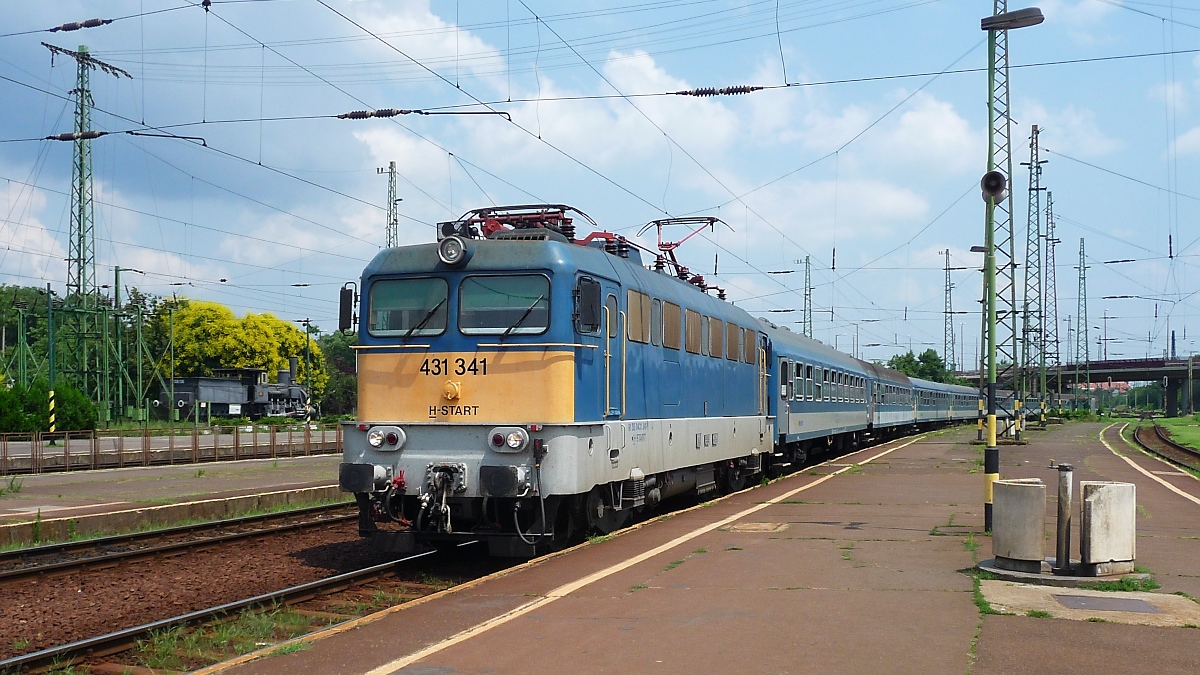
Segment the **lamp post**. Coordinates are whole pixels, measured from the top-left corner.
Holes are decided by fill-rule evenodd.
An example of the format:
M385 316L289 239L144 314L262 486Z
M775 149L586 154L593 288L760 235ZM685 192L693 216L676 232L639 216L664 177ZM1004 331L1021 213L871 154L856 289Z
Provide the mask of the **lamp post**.
M1007 176L996 170L995 105L997 36L1001 32L1039 24L1045 19L1039 8L1032 7L1010 12L1000 12L981 20L981 29L988 32L988 118L989 128L987 170L981 182L985 204L985 286L987 321L987 428L984 475L985 482L984 529L990 533L993 521L993 483L999 479L999 454L997 445L996 336L996 303L995 210L997 201L1003 199L1007 192ZM1014 408L1014 415L1020 415L1019 402ZM1003 8L1007 4L996 3L997 10Z

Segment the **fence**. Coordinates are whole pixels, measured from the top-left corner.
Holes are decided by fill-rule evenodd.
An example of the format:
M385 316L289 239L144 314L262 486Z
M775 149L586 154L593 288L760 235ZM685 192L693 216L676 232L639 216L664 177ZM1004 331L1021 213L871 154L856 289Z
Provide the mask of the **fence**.
M142 466L181 464L247 459L289 457L341 453L343 439L341 425L297 424L293 425L253 425L197 427L184 431L151 434L149 429L114 432L110 431L60 432L53 434L41 432L0 434L0 475L37 473Z

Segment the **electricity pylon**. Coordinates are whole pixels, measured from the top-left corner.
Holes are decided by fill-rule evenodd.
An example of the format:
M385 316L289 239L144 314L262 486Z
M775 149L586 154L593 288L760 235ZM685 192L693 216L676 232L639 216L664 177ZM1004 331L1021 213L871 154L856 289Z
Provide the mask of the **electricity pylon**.
M1052 193L1047 191L1045 214L1045 255L1043 296L1045 309L1043 317L1044 326L1043 339L1044 360L1043 383L1048 379L1047 371L1053 370L1053 387L1044 387L1047 391L1052 388L1056 395L1061 396L1061 349L1059 335L1059 319L1057 299L1056 270L1056 245L1061 241L1055 237L1055 226Z
M396 163L391 160L387 169L378 168L376 173L381 174L386 172L388 176L388 188L387 219L385 233L385 248L398 247L398 204L396 178L397 178Z
M946 369L951 373L955 372L957 360L955 352L955 338L953 324L954 314L952 300L952 293L953 285L951 280L950 249L945 250L945 278L944 289L945 295L944 308L944 340L943 357Z
M1039 399L1044 399L1044 318L1042 237L1041 218L1041 191L1040 178L1045 160L1039 160L1039 127L1033 124L1029 140L1030 160L1021 164L1029 168L1029 175L1026 248L1021 338L1021 370L1019 380L1019 398L1024 401L1036 393Z
M1088 338L1086 272L1085 241L1080 237L1078 276L1078 305L1076 322L1075 367L1075 384L1076 398L1082 384L1090 406L1090 360Z
M803 332L806 337L812 338L813 334L812 307L811 259L806 254L805 262L804 297L803 322Z

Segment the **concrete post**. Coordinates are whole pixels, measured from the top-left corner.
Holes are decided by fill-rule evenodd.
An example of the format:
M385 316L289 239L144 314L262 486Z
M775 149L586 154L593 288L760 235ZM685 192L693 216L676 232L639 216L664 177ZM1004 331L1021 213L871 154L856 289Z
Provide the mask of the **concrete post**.
M1056 574L1071 574L1070 548L1072 508L1072 494L1073 466L1069 464L1057 464L1059 474L1057 516L1057 533L1056 556L1054 570Z

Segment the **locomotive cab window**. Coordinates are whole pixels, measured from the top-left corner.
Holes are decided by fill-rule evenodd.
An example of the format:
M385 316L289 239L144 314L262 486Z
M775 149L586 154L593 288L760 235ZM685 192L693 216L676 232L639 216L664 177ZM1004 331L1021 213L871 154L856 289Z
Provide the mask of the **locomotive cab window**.
M590 277L580 277L577 283L576 294L576 320L577 330L581 333L595 334L599 331L602 323L601 298L601 284Z
M396 279L376 281L371 285L368 302L368 332L374 336L401 337L441 335L446 330L448 310L448 286L443 278L416 278L412 279Z
M540 274L519 275L469 276L463 279L459 291L459 328L464 335L542 334L549 326L550 283L548 278Z
M607 324L607 336L610 338L617 338L619 325L619 309L617 299L615 295L609 294L605 301L605 312Z

